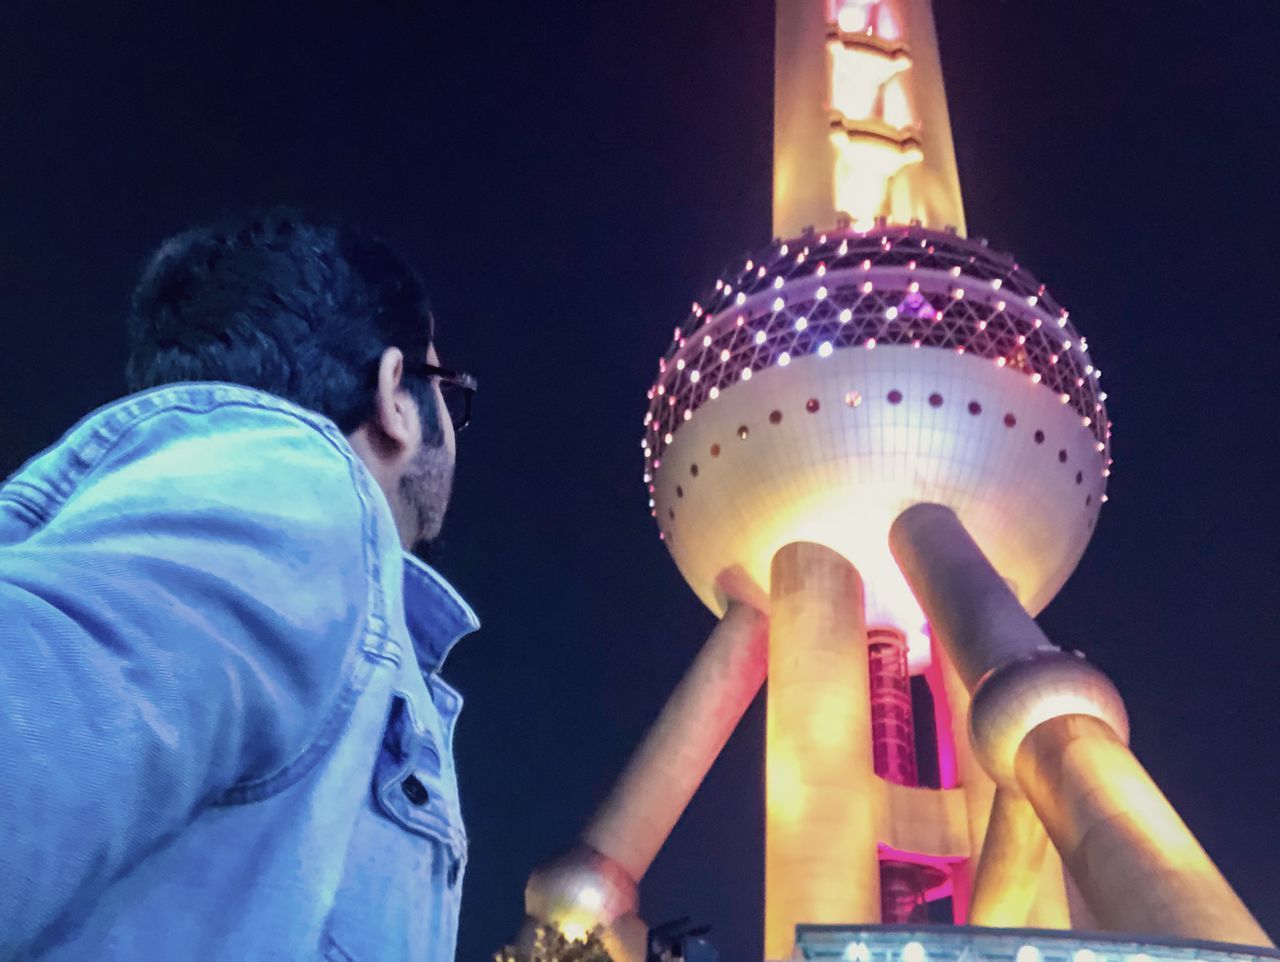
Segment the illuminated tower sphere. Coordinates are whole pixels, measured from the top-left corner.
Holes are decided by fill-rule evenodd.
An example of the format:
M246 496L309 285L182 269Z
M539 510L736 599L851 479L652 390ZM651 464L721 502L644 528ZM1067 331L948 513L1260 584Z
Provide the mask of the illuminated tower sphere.
M767 958L925 961L933 951L1010 962L1083 960L1117 948L1103 938L1043 940L1044 929L1144 934L1143 954L1162 961L1180 952L1145 937L1201 940L1196 957L1217 960L1211 941L1265 946L1269 939L1127 747L1128 721L1119 693L1096 667L1055 647L1032 619L1062 587L1090 541L1110 476L1110 429L1099 374L1083 336L1042 284L1010 256L967 238L933 23L927 0L778 0L776 25L774 243L726 268L676 331L649 394L642 443L649 505L679 571L720 621L572 851L532 875L526 889L527 915L578 932L608 925L617 959L644 959L637 886L746 708L767 678L764 943ZM983 927L915 938L897 926L926 921ZM1036 933L1034 945L999 934L1013 927Z
M726 271L681 327L662 362L645 420L645 475L659 528L680 570L706 604L720 614L729 596L767 597L770 561L779 548L794 541L824 543L854 563L865 581L867 622L908 632L914 667L923 668L929 656L923 616L888 551L888 528L905 507L923 501L951 506L1030 612L1038 612L1057 593L1084 551L1105 496L1109 431L1102 391L1084 339L1035 277L1012 258L950 232L881 225L865 231L833 230L777 243Z

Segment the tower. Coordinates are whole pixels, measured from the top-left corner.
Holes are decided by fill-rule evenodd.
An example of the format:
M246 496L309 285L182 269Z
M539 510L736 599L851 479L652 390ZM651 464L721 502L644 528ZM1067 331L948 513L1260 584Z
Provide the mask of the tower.
M966 235L933 21L927 0L778 0L773 243L727 268L679 326L659 365L643 424L644 480L660 534L686 581L721 621L573 852L532 876L526 895L530 915L574 926L614 923L621 953L637 906L636 886L744 710L767 676L765 951L768 959L843 957L868 962L880 944L912 962L961 937L931 935L935 946L877 926L953 921L982 953L1028 962L1021 943L990 942L1007 929L1140 933L1154 957L1163 938L1269 946L1266 936L1127 748L1127 718L1118 691L1083 658L1057 649L1032 621L1078 564L1105 500L1111 461L1106 399L1086 339L1044 286L1012 257ZM932 708L932 732L914 717L916 704ZM1036 952L1067 951L1051 940Z

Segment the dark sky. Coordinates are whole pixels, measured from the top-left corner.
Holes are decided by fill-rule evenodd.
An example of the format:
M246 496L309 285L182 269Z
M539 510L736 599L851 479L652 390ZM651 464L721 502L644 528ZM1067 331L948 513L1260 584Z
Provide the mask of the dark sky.
M526 872L572 839L714 623L669 561L646 509L638 443L649 378L674 325L724 262L769 240L772 6L767 0L495 3L80 3L11 0L0 7L0 467L6 474L86 411L123 393L121 312L140 259L165 235L228 209L280 200L338 211L394 240L426 273L441 320L441 355L481 377L478 423L464 436L442 570L472 599L486 626L455 653L448 674L469 698L456 742L472 849L459 959L482 960L516 929ZM1276 270L1279 5L1264 3L937 2L937 19L970 230L1017 254L1071 310L1104 373L1115 430L1112 496L1081 566L1041 620L1060 646L1083 649L1116 680L1131 710L1135 750L1266 927L1280 934L1280 710L1276 704L1280 556L1275 493L1280 326ZM653 923L684 913L712 924L727 961L761 957L763 705L757 700L644 883L643 910Z

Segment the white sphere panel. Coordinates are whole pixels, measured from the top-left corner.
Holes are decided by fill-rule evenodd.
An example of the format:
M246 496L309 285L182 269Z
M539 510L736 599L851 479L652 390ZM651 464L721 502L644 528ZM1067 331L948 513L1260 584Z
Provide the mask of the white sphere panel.
M898 345L839 349L827 357L810 355L754 372L752 379L732 384L679 425L655 475L655 507L659 523L681 572L712 611L723 612L728 596L735 593L767 608L769 564L778 547L798 539L823 543L849 558L860 570L866 587L868 624L892 624L912 637L912 663L917 669L925 663L924 618L888 552L888 528L899 513L914 502L931 501L952 507L1033 615L1051 599L1076 564L1087 543L1101 500L1104 457L1081 418L1050 389L990 360L939 349ZM861 397L856 407L844 403L851 390Z

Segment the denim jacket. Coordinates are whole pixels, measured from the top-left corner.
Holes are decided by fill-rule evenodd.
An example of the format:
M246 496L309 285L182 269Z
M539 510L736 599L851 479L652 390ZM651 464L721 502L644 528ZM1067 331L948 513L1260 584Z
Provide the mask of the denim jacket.
M457 793L451 738L462 699L437 673L453 643L479 625L472 611L442 578L402 552L388 503L365 467L332 422L270 395L226 383L172 385L129 397L91 415L0 487L0 957L58 962L324 960L331 962L452 961L467 846Z

